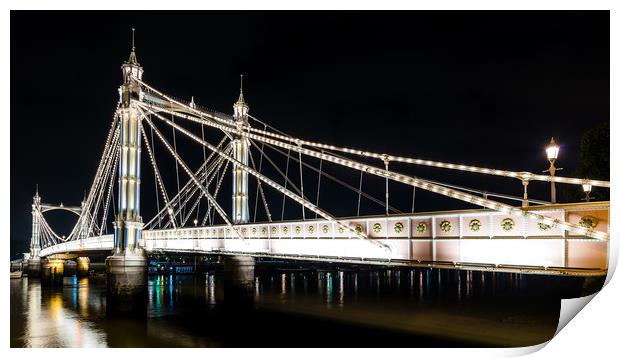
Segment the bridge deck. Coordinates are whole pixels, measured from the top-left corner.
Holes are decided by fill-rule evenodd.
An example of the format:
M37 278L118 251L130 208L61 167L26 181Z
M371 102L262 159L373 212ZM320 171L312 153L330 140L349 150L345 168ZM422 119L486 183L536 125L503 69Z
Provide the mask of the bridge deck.
M372 240L368 241L352 237L332 223L324 220L246 224L236 226L244 239L239 239L227 225L143 231L143 246L149 252L180 252L214 254L239 254L324 261L441 267L496 268L515 271L551 271L567 274L599 274L607 269L608 241L572 235L558 228L541 226L527 219L484 210L459 211L351 218L342 220L349 226L365 232ZM548 216L576 223L587 217L594 220L597 230L608 232L609 203L589 203L588 204L552 205L535 208ZM41 256L65 253L83 253L91 251L113 250L113 235L107 235L64 243L43 249ZM391 251L378 246L369 241L379 242L388 246Z

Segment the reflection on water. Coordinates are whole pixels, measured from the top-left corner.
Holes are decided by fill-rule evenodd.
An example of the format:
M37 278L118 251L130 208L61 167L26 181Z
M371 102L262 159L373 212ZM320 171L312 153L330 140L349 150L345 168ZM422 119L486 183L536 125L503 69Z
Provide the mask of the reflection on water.
M342 332L337 335L327 335L321 346L510 346L540 343L552 337L558 320L560 297L580 296L583 279L447 270L376 270L312 270L258 269L255 280L255 309L241 313L223 310L221 303L225 300L221 275L213 272L194 276L149 276L146 319L127 319L106 317L105 279L66 277L60 288L41 287L40 282L34 279L11 280L11 347L102 347L133 346L137 347L308 346L306 337L317 332ZM251 328L253 334L239 339L238 332ZM278 332L278 340L273 339L274 332Z

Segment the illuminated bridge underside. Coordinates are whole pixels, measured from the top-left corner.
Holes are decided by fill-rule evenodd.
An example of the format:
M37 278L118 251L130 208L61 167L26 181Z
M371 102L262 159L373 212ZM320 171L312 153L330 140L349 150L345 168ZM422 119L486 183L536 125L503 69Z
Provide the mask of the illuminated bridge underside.
M342 220L348 225L367 234L369 238L387 245L391 251L343 232L333 223L323 220L236 225L244 239L239 239L226 225L218 226L143 231L143 247L151 253L247 254L254 256L287 258L320 261L442 267L460 267L518 272L583 275L600 275L607 271L608 241L569 234L558 228L542 226L526 218L507 215L496 212L476 210L444 212L410 215L353 218ZM578 204L537 207L537 212L573 223L579 223L584 217L594 219L597 230L608 232L608 203L598 204ZM113 234L68 242L48 247L41 251L41 256L71 253L78 254L91 251L104 251L113 249Z

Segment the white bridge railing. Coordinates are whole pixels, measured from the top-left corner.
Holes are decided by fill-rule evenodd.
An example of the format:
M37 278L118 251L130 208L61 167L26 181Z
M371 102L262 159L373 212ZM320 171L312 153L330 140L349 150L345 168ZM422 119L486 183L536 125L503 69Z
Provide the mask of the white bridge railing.
M387 246L388 250L351 235L334 224L324 220L314 220L236 225L238 232L243 236L241 240L227 225L144 231L142 244L148 252L240 253L268 256L301 257L322 260L338 259L349 260L389 260L489 265L505 265L604 270L607 266L608 240L593 239L568 233L560 228L538 224L522 216L514 216L483 210L442 212L374 217L361 217L342 220L350 227L363 232L372 240L378 241ZM609 221L609 203L590 203L586 204L556 205L537 207L537 212L543 211L546 216L582 225L594 225L598 231L608 232ZM109 250L113 249L113 235L107 235L59 244L42 250L40 255L45 256L57 253Z

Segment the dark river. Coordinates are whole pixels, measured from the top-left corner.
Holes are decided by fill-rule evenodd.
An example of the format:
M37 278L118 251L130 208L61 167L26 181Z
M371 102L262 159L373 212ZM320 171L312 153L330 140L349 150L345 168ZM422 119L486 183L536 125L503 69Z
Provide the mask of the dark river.
M272 268L257 270L253 307L223 306L222 274L214 272L197 275L169 275L149 276L148 299L143 318L107 317L106 312L105 276L87 278L65 277L63 287L41 287L39 280L26 278L10 280L11 324L11 347L439 347L522 346L536 344L549 340L556 330L560 308L560 298L590 294L583 289L585 280L578 278L431 269L329 269L297 270Z

